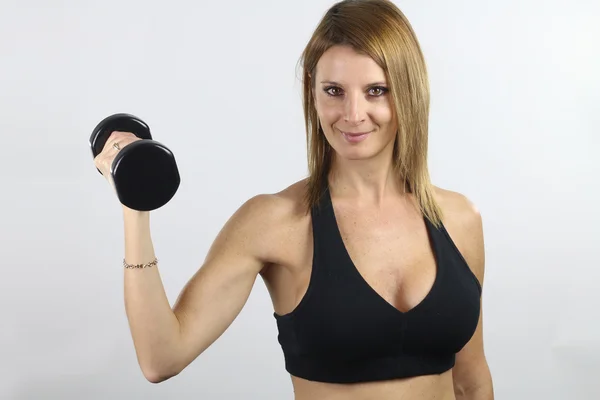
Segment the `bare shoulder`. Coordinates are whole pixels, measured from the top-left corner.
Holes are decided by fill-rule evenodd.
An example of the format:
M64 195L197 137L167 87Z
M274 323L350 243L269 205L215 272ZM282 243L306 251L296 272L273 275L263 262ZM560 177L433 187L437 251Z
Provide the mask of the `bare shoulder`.
M300 180L277 192L258 194L248 199L239 207L226 224L226 231L234 232L252 243L252 247L257 253L257 257L266 263L271 262L274 254L280 246L282 239L288 236L287 232L294 228L296 222L304 216L302 201L306 186L305 180Z
M303 206L303 198L306 188L306 181L302 180L293 183L287 187L277 192L258 194L247 200L238 210L241 220L251 221L258 224L263 227L267 226L271 228L278 225L284 224L294 218L299 217L304 213Z
M455 244L481 283L483 283L485 258L483 228L483 223L481 214L479 208L468 197L461 193L454 191L437 187L434 187L434 196L441 208L443 213L443 223Z
M468 197L461 193L454 191L434 186L434 196L442 208L443 212L450 218L457 218L464 223L474 223L476 224L481 222L481 216L478 208Z

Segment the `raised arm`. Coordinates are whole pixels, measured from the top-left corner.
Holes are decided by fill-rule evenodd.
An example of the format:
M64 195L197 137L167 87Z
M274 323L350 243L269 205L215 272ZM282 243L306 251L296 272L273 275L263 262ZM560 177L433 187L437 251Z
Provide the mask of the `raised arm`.
M125 242L124 295L126 312L139 364L145 377L152 382L160 382L178 374L218 338L234 320L246 302L258 274L268 262L274 241L269 239L276 235L277 218L273 212L280 203L276 195L258 195L247 201L233 214L216 237L203 264L185 286L173 307L169 304L161 279L151 236L149 212L135 211L123 206ZM115 190L109 170L120 148L113 143L118 142L121 149L140 139L127 132L112 132L102 151L93 161ZM177 266L167 266L168 270Z
M202 266L184 287L172 309L169 305L157 266L139 269L125 269L125 295L126 311L139 364L146 378L151 382L158 383L178 374L216 340L230 325L242 309L247 300L257 276L267 261L269 220L267 213L275 200L271 195L259 195L244 203L226 223L215 239ZM125 259L127 264L144 264L154 260L155 256L150 233L149 214L124 209L125 235Z

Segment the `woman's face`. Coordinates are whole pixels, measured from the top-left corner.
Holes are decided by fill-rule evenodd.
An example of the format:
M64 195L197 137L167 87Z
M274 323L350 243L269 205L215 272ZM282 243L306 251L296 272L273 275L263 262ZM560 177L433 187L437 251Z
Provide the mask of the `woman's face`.
M317 65L314 81L314 98L319 121L327 140L339 157L350 160L373 158L383 153L387 156L391 156L397 129L393 108L390 100L385 73L370 57L356 53L350 46L334 46L323 54Z

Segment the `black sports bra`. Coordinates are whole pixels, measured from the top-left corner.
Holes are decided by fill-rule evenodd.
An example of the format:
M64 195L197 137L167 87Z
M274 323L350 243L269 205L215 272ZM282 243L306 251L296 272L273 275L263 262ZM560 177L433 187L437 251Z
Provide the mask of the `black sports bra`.
M481 286L443 226L439 230L425 217L425 223L432 242L437 264L437 273L433 286L427 295L418 305L406 312L401 312L380 296L364 279L355 267L346 250L336 220L329 191L326 189L319 207L315 207L311 210L314 244L312 271L307 291L297 307L290 313L284 315L274 314L279 332L278 339L283 351L286 369L291 375L314 381L337 383L351 383L383 380L441 373L454 367L456 353L467 344L477 326L480 310Z

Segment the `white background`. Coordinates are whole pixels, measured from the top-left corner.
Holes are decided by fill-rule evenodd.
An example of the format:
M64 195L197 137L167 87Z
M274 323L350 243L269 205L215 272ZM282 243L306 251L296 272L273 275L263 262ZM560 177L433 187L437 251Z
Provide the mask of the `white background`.
M93 166L88 140L94 124L115 111L134 113L150 124L154 137L175 152L183 182L173 201L152 214L152 233L166 289L171 302L200 265L214 237L227 218L250 196L277 191L306 176L306 157L297 63L310 34L332 1L87 1L1 1L0 6L0 202L0 399L292 399L293 393L278 344L271 303L260 278L242 314L222 337L180 375L157 386L145 381L137 364L124 310L122 280L123 237L121 211L115 196ZM600 256L599 169L600 85L600 7L597 1L480 1L395 1L407 15L417 33L428 62L432 91L430 167L434 184L466 194L483 212L488 262L484 290L485 345L498 399L600 399Z

